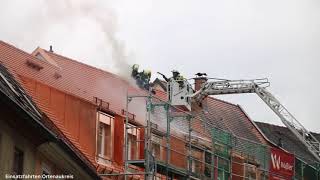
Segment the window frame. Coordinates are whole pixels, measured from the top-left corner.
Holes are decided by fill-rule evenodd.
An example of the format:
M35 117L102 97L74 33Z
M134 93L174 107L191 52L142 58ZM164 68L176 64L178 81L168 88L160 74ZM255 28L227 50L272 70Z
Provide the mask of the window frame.
M160 160L160 161L163 160L164 157L163 156L162 152L163 148L161 144L163 139L163 136L157 135L159 134L151 133L151 142L152 150L152 154L155 158L157 160ZM153 153L155 153L154 150L154 145L158 146L159 150L159 154L158 159L157 158L157 156Z
M43 55L39 52L38 51L35 55L36 58L42 61L46 61L45 57L43 57Z
M197 176L199 176L204 173L204 163L203 163L205 159L204 160L205 156L204 158L205 151L202 149L195 146L192 146L191 149L191 158L189 162L190 163L190 167L191 173ZM200 153L200 158L195 157L194 151L196 151L196 153ZM197 169L197 165L199 166Z
M253 164L248 163L244 163L243 166L244 166L244 170L243 174L244 173L243 175L245 179L251 180L251 179L253 180L257 178L258 177L258 173L257 175L258 171L257 166ZM255 176L254 178L248 177L247 178L247 173L248 167L252 167L250 168L254 169ZM251 174L250 172L249 175Z
M114 155L114 123L115 117L109 114L102 111L97 111L96 124L96 158L98 163L106 164L110 164L111 161L113 161ZM107 146L110 146L110 155L107 155L106 152L106 129L109 128L110 130L111 131L107 133L110 133L110 144ZM101 139L101 143L100 148L98 142L100 138L100 126L102 125L104 126L103 131L103 133ZM106 117L107 118L102 118L102 117Z
M138 127L137 127L133 124L132 123L128 123L128 127L132 127L128 129L127 128L128 142L127 141L128 148L128 160L137 160L139 156L139 145L138 140L140 136L140 133ZM132 150L131 145L132 147L132 141L135 141L135 146L134 151L135 149L134 156L136 157L132 157ZM126 125L124 122L124 133L126 130ZM124 137L124 144L125 142L125 135Z

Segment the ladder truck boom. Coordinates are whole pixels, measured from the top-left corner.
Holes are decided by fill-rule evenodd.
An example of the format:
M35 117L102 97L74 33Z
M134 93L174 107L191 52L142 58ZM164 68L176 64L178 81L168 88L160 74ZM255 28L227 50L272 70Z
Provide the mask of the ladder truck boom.
M318 140L305 128L302 125L273 95L265 89L269 86L268 79L257 79L255 80L215 80L211 82L207 82L202 85L201 89L196 92L189 97L193 98L197 102L201 102L204 98L210 95L236 94L247 93L256 93L272 110L279 117L283 123L308 149L319 162L320 160L320 144Z

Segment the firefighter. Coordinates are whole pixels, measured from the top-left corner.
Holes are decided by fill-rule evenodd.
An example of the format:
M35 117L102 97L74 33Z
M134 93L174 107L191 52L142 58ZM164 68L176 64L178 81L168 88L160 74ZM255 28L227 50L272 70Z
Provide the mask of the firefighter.
M142 74L141 75L141 80L143 84L143 86L145 89L149 89L151 76L151 71L149 70L143 70Z
M139 73L138 71L139 67L139 65L138 64L134 64L132 67L132 74L131 72L132 77L136 78Z
M181 75L179 74L181 73L176 70L174 70L172 71L173 77L172 78L179 83L179 87L182 88L184 87L184 77Z
M148 79L148 83L150 81L151 77L151 71L149 70L143 70L144 77L145 77L147 81Z
M185 80L183 76L182 75L178 75L177 80L179 84L179 86L181 89L184 88L184 80Z
M172 78L175 80L177 80L177 79L180 74L177 70L173 70L172 72L173 76Z
M144 88L148 90L150 86L151 72L150 70L142 70L144 71L140 72L136 75L136 79L137 83L140 88Z

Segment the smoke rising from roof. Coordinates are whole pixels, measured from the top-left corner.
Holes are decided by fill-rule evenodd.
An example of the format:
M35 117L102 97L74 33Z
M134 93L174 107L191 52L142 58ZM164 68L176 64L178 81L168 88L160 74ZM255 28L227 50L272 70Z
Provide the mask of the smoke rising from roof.
M128 62L128 56L123 42L119 40L116 36L117 24L117 20L114 12L112 7L104 5L102 1L89 1L67 0L65 6L65 12L68 14L64 14L62 18L67 17L71 15L74 18L80 18L85 17L91 20L96 23L98 27L103 33L103 39L110 45L111 51L111 55L113 62L114 70L113 72L129 80L130 74L130 66ZM58 15L57 13L52 15Z
M4 30L4 35L2 39L19 47L31 51L37 47L47 48L53 44L53 50L58 53L81 61L94 66L108 70L129 80L130 74L129 56L132 58L126 50L123 42L117 36L117 19L114 11L109 1L95 0L91 1L79 0L71 0L41 1L37 0L30 2L23 2L22 1L5 1L0 9L3 12L0 18L1 22L4 22L4 26L10 26ZM24 7L20 15L5 12L15 12L14 9L19 6ZM23 29L24 33L10 33L10 30L19 30Z

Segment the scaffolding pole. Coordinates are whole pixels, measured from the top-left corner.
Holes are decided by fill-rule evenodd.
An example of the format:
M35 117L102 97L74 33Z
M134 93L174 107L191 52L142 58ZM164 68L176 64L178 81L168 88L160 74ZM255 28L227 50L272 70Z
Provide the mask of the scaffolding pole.
M151 174L152 169L150 169L150 161L151 143L151 111L152 105L151 98L152 97L148 96L147 103L147 131L145 139L146 143L145 159L146 159L145 165L146 163L145 170L145 179L148 180L152 180L152 178Z
M128 108L129 104L132 99L131 97L128 97L128 93L127 92L126 105L126 110L125 127L125 135L124 152L125 168L124 172L125 180L127 180L128 166L128 125L129 119Z
M169 180L169 169L170 153L170 125L171 119L169 111L169 106L167 103L164 107L166 111L167 124L166 139L166 180Z

